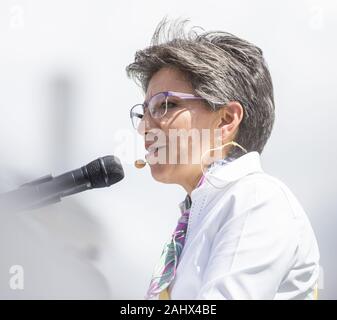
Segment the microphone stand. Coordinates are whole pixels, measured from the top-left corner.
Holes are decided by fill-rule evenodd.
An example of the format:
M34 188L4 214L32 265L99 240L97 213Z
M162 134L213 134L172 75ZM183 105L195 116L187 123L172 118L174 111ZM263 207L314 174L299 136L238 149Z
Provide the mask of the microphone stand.
M43 189L43 184L52 180L53 176L49 174L27 183L21 185L18 189L4 193L0 194L0 211L5 211L14 213L23 211L39 209L40 208L60 202L63 195L61 192L50 195L44 195L42 191Z

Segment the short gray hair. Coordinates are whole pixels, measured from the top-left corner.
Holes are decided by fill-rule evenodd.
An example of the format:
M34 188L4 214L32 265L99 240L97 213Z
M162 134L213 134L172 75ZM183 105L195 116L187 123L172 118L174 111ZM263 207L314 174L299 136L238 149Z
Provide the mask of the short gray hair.
M174 67L185 73L196 93L207 100L214 111L232 101L237 101L243 106L244 114L235 141L241 145L249 151L257 151L261 153L271 133L274 124L275 112L272 80L267 65L260 48L232 34L220 31L198 32L196 27L191 28L188 32L185 32L185 25L189 20L176 20L170 23L165 17L159 24L156 29L149 47L136 52L134 62L126 67L128 77L132 78L146 91L151 77L163 67ZM232 150L229 156L238 157L240 152Z

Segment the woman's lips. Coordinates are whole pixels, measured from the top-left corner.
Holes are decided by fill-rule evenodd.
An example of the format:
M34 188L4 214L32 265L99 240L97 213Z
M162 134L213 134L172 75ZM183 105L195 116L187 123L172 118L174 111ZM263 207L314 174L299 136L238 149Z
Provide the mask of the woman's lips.
M148 148L148 152L145 156L145 158L151 157L154 156L158 156L158 150L163 148L167 146L164 145L163 146L153 147Z

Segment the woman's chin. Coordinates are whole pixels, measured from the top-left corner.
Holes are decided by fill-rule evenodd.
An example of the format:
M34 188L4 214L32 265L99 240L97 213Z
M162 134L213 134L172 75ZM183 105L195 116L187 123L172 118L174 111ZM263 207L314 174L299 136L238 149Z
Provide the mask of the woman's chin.
M173 183L171 182L172 178L171 175L169 173L170 170L169 169L170 166L166 164L152 164L154 165L150 165L151 170L151 174L154 179L159 182L166 183Z

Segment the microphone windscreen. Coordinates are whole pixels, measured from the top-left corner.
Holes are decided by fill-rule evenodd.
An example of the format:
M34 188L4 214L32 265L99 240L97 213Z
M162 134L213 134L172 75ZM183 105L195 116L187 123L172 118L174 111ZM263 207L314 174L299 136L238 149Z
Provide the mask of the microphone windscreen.
M136 168L140 169L144 167L145 167L147 162L144 161L144 160L138 159L140 160L136 160L134 164Z
M115 156L110 155L105 157L99 158L91 162L82 168L86 173L89 181L90 181L93 188L98 188L107 187L118 182L124 178L124 172L123 168L119 159Z

